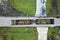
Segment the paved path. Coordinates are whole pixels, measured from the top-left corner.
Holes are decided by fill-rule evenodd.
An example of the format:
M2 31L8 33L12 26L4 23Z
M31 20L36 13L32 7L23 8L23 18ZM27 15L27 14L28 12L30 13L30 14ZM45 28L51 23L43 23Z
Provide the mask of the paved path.
M37 17L41 16L41 9L42 5L41 0L36 0L36 12L35 16Z
M37 27L38 35L38 40L47 40L47 37L48 27Z
M44 28L46 27L37 27L38 36L38 40L47 40L47 37L48 27ZM45 11L44 15L42 15L43 11L42 7L46 8L45 7L45 3L43 4L42 5L42 0L36 0L37 5L36 6L36 12L35 16L37 17L44 16L46 16L46 12ZM45 1L46 1L47 0L45 0Z
M44 16L46 16L46 8L45 3L43 4L42 2L44 1L40 0L36 0L36 12L35 16L37 17ZM47 0L45 0L45 1L46 1ZM43 9L44 9L44 10L43 11ZM42 14L43 14L44 15L42 15Z

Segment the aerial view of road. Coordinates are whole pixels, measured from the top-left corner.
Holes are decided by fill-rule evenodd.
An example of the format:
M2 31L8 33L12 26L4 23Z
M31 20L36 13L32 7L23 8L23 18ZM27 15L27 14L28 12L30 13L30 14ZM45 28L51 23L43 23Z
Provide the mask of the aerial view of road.
M17 22L14 25L18 25L21 26L21 25L19 25L19 22L21 24L21 23L25 25L24 23L28 24L27 23L30 24L33 23L33 22L37 24L36 20L33 20L33 21L29 20L27 22L26 20L23 20L24 18L22 18L23 16L34 16L35 17L34 19L37 17L38 19L39 17L43 17L43 18L47 17L47 14L49 14L51 10L51 9L49 9L49 7L46 7L46 2L51 2L51 6L52 6L52 12L50 13L57 14L58 13L57 2L56 0L51 0L51 1L48 0L34 0L32 1L32 0L26 0L25 2L24 0L19 0L17 1L17 0L10 0L8 1L8 0L0 0L0 16L5 16L4 18L2 17L0 18L0 24L2 24L2 25L10 25L10 24L13 25L13 24L11 24L11 21L13 23L13 22ZM27 25L26 27L2 27L0 28L0 40L60 40L59 36L60 37L60 28L57 27L57 28L54 27L53 29L52 27L46 27L47 26L41 27L40 25L39 27L28 27ZM60 17L58 21L56 21L57 20L57 18L55 18L56 20L53 19L51 19L54 20L53 22L54 25L55 21L57 22L58 25L59 25ZM46 25L44 23L46 23L46 22L43 21L42 25ZM22 16L21 18L16 16ZM49 10L46 10L46 8L48 8ZM46 11L49 11L48 13ZM27 17L25 18L26 19L26 18L29 19ZM15 19L15 20L12 20L12 19ZM47 22L50 22L50 21L47 21ZM37 22L39 23L40 21ZM26 4L24 5L24 3ZM28 2L29 4L27 4ZM26 5L28 5L27 7ZM20 19L22 19L21 21ZM33 7L36 6L36 7ZM15 2L17 2L15 3ZM19 4L19 3L21 3ZM47 5L48 5L49 3ZM18 6L18 5L20 5ZM11 19L11 18L13 18ZM2 22L2 21L4 21ZM23 21L25 21L23 22ZM47 23L47 24L49 24ZM57 26L55 25L55 26ZM12 4L11 4L12 3ZM22 4L23 4L23 5ZM24 5L24 6L23 6ZM50 6L50 5L49 5ZM32 17L31 17L32 18ZM19 18L20 18L20 19ZM40 19L41 20L41 19ZM48 19L47 19L48 20ZM34 25L35 26L35 25ZM60 26L59 27L60 27Z
M22 13L24 16L23 12L19 12L8 3L10 2L6 2L9 0L1 0L1 8L0 6L1 10L1 16L22 16ZM37 6L36 10L37 8L35 16L38 17L42 16L42 17L46 16L46 13L45 8L46 10L45 1L47 0L40 1L42 0L36 0L37 5L35 6ZM47 40L47 36L48 26L47 28L43 28L39 27L37 28L38 36L38 40ZM40 6L40 4L41 4L41 5ZM43 32L45 33L42 33Z

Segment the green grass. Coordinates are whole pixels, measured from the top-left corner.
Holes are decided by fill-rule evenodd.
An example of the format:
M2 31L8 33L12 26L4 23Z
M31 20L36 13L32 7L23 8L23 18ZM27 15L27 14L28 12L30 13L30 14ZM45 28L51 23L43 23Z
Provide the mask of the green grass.
M35 15L36 7L36 0L9 0L10 4L12 4L13 7L17 9L16 10L24 12L26 15L30 16L34 16Z
M48 37L52 37L53 32L54 34L58 34L58 30L60 29L57 28L49 28L48 31Z
M50 0L47 0L46 5L46 10L47 16L51 7L51 3Z
M55 27L53 28L49 28L48 33L48 38L52 38L52 36L54 40L60 40L59 30L60 30L59 28Z
M0 28L1 29L0 32L1 34L0 35L3 35L5 31L6 34L7 32L7 37L8 35L7 40L37 40L37 35L34 33L37 33L36 28L31 28L25 27L27 28L23 28L17 27L19 28L14 27L16 28ZM1 40L4 39L0 37Z
M47 0L46 5L46 10L47 16L51 16L55 17L60 16L60 0L57 0L57 5L58 13L57 14L53 14L53 13L52 9L53 11L51 4L51 0Z

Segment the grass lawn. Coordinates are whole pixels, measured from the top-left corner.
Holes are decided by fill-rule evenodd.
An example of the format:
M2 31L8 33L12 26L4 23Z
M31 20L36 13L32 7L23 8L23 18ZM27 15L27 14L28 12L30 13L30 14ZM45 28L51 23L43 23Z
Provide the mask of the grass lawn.
M48 31L48 37L52 37L53 32L55 34L57 34L59 29L57 28L49 28Z
M49 28L48 33L48 38L54 37L52 38L55 40L60 40L60 35L58 34L59 30L57 27L55 28Z
M57 5L58 13L57 14L53 14L51 3L51 0L47 0L46 5L46 10L47 16L51 16L55 17L60 16L60 0L57 0Z
M24 12L26 15L30 16L34 16L35 14L36 9L35 11L36 7L36 0L9 0L10 4L12 4L13 7L17 9L16 10Z
M37 34L36 28L31 28L25 27L27 28L23 28L17 27L19 28L0 28L1 29L0 32L1 34L0 35L4 35L4 33L6 33L8 37L7 36L7 40L37 40L37 37L36 32ZM1 40L4 39L0 37Z

